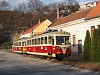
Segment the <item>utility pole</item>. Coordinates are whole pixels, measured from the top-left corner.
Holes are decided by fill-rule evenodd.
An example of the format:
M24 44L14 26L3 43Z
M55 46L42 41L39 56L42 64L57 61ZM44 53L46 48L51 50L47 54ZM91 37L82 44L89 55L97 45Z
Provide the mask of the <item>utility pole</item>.
M59 9L58 2L56 6L57 12L57 16L58 20L59 18L60 11L59 13L60 10Z
M32 33L31 35L33 36L33 26L32 19L31 21Z

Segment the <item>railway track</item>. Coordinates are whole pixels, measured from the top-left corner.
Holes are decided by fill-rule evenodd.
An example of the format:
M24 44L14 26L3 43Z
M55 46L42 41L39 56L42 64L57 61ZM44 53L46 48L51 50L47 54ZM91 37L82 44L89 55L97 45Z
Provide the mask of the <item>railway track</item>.
M36 55L26 54L14 53L17 54L18 54L24 57L28 57L38 59L42 60L46 60L56 63L63 63L68 60L66 59L68 58L64 59L60 59L49 57ZM15 52L10 52L13 53Z

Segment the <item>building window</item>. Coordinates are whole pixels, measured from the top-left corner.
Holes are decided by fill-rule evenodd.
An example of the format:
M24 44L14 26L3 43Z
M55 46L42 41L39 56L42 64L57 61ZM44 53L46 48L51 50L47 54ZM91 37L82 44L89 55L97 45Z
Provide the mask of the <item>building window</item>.
M97 29L100 29L100 25L99 26L98 24Z
M76 35L73 35L73 46L76 46Z
M91 26L91 38L93 36L93 32L95 28L95 26Z

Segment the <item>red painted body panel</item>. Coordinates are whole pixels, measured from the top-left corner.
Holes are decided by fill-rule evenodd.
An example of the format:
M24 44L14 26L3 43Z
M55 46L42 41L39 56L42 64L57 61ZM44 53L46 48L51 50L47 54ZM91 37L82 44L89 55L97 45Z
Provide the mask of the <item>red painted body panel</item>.
M60 50L58 46L27 46L26 49L27 52L32 52L43 53L47 53L52 52L54 54L63 54L63 52L61 48L60 47Z
M53 54L63 54L63 53L62 49L58 46L28 46L24 47L12 47L12 50L15 51L22 51L20 52L26 51L26 54L28 52L32 52L43 53L47 53L51 52ZM24 49L25 49L25 50L24 51Z
M34 51L36 54L37 52L39 56L39 53L47 53L49 56L50 51L52 54L58 55L56 54L60 55L58 54L63 55L64 55L63 52L62 48L58 46L28 46L24 47L12 47L12 50L15 52L25 53L29 52L32 53L32 51L34 55ZM72 57L72 54L70 49L68 48L66 48L65 54L71 57Z
M23 48L24 47L12 47L12 49L15 53L15 51L19 51L22 52Z

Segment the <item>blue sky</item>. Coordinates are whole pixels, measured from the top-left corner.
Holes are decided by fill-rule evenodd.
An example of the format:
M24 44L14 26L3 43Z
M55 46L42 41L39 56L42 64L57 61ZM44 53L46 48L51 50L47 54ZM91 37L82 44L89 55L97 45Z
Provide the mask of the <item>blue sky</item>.
M50 3L60 1L64 1L62 0L40 0L46 3ZM77 1L81 4L93 1L97 1L95 0L75 0Z
M27 1L28 0L7 0L5 1L9 1L12 6L16 6L19 2L20 3ZM62 0L40 0L42 1L46 4L47 4L59 1L64 1ZM81 4L87 3L88 2L95 1L97 0L75 0L77 1ZM3 0L0 0L1 1Z

